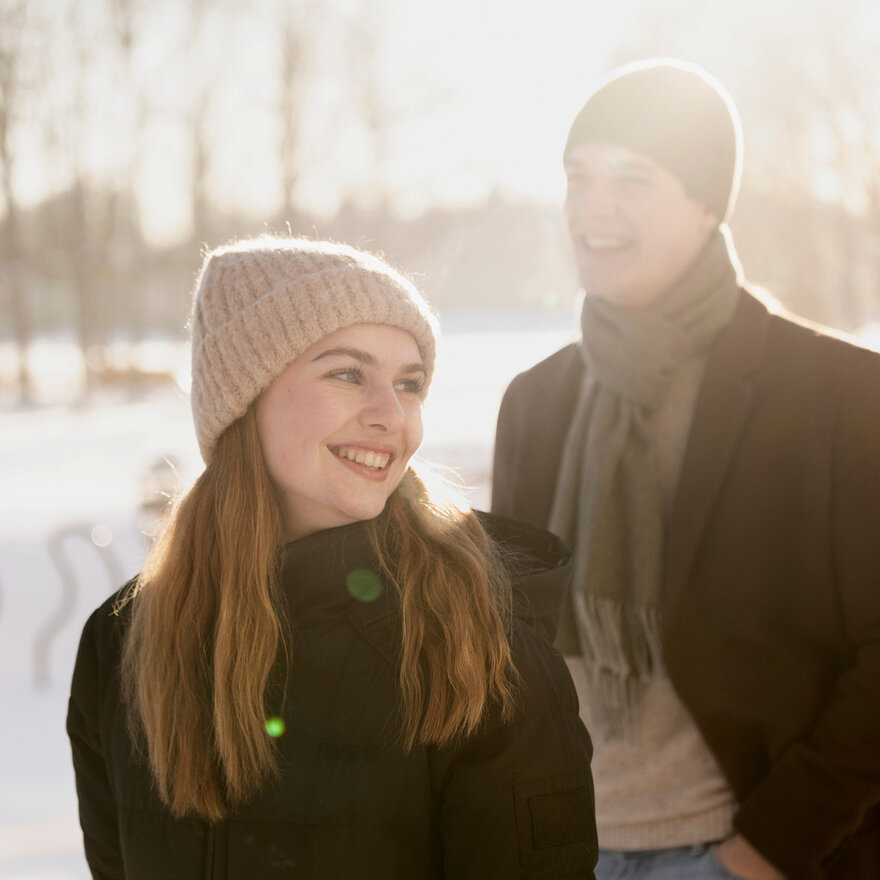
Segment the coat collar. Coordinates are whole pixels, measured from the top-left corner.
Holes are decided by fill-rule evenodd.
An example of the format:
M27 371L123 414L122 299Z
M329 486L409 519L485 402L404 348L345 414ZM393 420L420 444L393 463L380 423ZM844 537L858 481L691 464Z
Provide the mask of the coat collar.
M397 608L396 589L383 578L369 538L365 521L319 532L287 545L281 576L281 584L288 602L293 627L325 622L329 619L344 617L391 663L396 662L397 650L394 628L389 623Z
M746 291L742 291L739 303L732 319L719 335L710 350L703 379L697 400L681 470L681 475L667 532L665 576L665 606L670 609L681 593L690 571L713 505L753 404L754 393L753 376L762 361L771 316L765 305Z
M399 606L396 588L383 577L364 522L360 522L317 533L287 545L280 579L289 606L294 627L343 616L393 665L397 662L399 650ZM515 617L544 632L551 642L555 634L563 598L571 576L571 554L557 537L542 529L492 514L477 512L482 524L500 552L511 579Z

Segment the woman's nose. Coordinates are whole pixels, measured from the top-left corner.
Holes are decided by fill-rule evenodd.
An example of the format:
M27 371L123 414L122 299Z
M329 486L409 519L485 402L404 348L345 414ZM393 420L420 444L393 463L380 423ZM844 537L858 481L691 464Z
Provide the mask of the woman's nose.
M392 384L369 388L361 415L361 422L367 425L388 431L396 429L403 425L406 419L406 413Z

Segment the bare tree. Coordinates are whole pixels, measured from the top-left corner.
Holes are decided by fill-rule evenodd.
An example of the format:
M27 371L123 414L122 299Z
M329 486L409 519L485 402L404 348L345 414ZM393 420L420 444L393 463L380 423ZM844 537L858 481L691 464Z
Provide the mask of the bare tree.
M281 122L281 137L279 145L279 158L282 192L282 207L284 220L290 221L295 211L295 196L300 170L300 155L302 120L307 72L307 51L308 39L302 5L297 10L292 4L283 2L279 10L281 18L279 31L280 51L280 91L279 110Z
M659 0L644 8L640 29L614 58L615 63L652 55L673 55L705 65L731 89L743 118L746 154L742 192L732 223L749 277L767 280L785 303L811 317L853 330L880 316L880 195L880 72L875 61L880 50L880 33L870 25L873 0L842 0L833 9L817 0L801 0L785 15L746 0L729 16L708 16L699 0Z
M802 273L803 285L817 287L815 295L824 301L827 318L852 330L880 317L880 260L876 243L880 228L880 213L870 194L880 188L880 75L875 64L880 36L863 26L869 7L861 0L847 0L847 11L816 6L785 32L769 31L763 43L764 75L751 94L752 108L763 116L759 134L765 147L761 161L764 181L782 181L811 198L810 225L803 224L804 259L814 266Z
M200 245L210 240L212 229L212 214L209 196L209 178L211 167L211 147L209 127L218 92L217 83L220 72L204 59L200 58L198 76L190 85L194 89L188 117L185 121L191 141L190 154L190 197L192 220L192 238ZM192 52L196 58L203 41L205 20L209 10L206 0L187 0L188 21L183 51Z
M101 237L109 281L113 285L120 315L127 329L137 338L142 331L138 296L133 294L135 281L143 274L137 271L141 255L141 238L137 231L134 215L135 196L133 182L140 159L149 116L146 93L135 82L133 58L141 29L142 17L146 7L146 0L109 0L109 10L111 34L119 53L119 87L125 91L127 107L133 118L131 128L133 142L125 145L125 154L118 181L110 187Z
M91 217L87 204L90 191L82 154L86 138L87 116L86 82L90 63L89 41L84 38L84 28L79 7L75 5L70 8L69 28L73 35L74 59L70 116L67 122L71 134L69 151L72 161L71 197L68 203L68 220L71 237L71 246L68 254L75 307L74 323L78 344L83 358L86 394L92 389L94 382L93 359L89 357L89 350L95 340L95 326L97 315L96 291L93 282L95 254L90 234Z
M198 96L192 110L190 131L192 140L190 169L191 177L191 195L193 238L198 243L209 241L211 221L208 194L208 176L210 168L210 155L207 131L207 123L211 106L211 92L205 87Z
M348 95L355 117L359 118L367 137L367 148L371 153L371 170L361 191L373 216L372 224L374 228L393 214L395 194L391 176L394 158L395 140L403 126L411 124L430 115L454 98L454 93L447 87L438 85L435 81L420 80L419 74L399 70L391 77L384 66L387 49L388 17L393 13L386 0L363 0L349 20L346 46L348 63L347 77ZM350 202L359 200L347 194L345 201Z
M5 290L17 353L17 382L21 399L28 403L34 395L28 361L28 350L32 333L32 325L23 284L24 253L20 235L19 208L13 182L15 156L12 141L12 132L21 91L19 79L23 36L25 24L25 1L19 0L13 3L5 2L0 5L0 189L5 209L3 225L3 268L0 274L0 284Z
M376 211L381 215L389 214L391 198L388 179L391 140L394 128L401 114L390 102L381 77L382 39L383 28L382 23L383 9L382 0L362 0L359 14L352 19L348 36L348 46L350 93L357 113L362 120L372 147L374 171L367 192Z

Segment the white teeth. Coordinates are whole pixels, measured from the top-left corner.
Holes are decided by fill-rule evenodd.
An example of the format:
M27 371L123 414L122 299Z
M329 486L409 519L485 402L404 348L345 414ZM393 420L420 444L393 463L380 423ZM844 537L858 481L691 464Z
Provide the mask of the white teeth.
M334 451L336 455L374 470L380 470L387 466L391 456L385 453L377 453L370 451L365 451L352 448L342 447Z

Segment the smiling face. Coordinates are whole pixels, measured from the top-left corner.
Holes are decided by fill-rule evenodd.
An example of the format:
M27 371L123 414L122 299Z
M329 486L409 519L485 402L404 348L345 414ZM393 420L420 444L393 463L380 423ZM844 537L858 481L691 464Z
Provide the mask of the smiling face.
M718 218L703 205L690 197L679 180L650 158L621 146L599 143L584 143L570 149L565 159L567 182L565 213L582 286L587 294L598 296L624 308L642 308L649 305L668 289L693 261L718 223Z
M403 329L389 325L356 324L326 336L294 360L263 393L255 405L262 452L280 503L285 536L289 542L324 529L377 517L402 478L411 457L421 443L425 371L415 338Z

